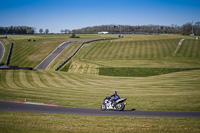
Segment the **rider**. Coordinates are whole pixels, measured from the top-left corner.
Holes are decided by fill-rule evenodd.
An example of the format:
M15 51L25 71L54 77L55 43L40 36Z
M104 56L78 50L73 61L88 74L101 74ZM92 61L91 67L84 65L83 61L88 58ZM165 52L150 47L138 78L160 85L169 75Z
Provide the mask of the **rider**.
M112 99L111 100L113 108L116 104L116 101L121 98L119 96L117 93L117 91L113 91L115 92L109 97L115 97Z

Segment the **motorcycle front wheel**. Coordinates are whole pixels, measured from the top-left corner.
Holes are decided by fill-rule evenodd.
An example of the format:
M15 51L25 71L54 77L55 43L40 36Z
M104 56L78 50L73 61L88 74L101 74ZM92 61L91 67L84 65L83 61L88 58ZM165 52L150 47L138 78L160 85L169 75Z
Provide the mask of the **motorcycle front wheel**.
M106 104L102 104L101 107L101 111L105 111L106 109Z

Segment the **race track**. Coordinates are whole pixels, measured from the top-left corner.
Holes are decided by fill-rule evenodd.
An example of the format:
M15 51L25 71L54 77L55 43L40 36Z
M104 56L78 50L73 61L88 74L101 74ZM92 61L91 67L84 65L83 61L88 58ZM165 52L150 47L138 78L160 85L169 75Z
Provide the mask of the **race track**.
M72 43L77 42L82 42L87 40L79 40L77 41L71 41L62 43L59 47L58 47L47 57L34 69L46 69L57 56L68 46Z
M178 118L200 118L200 112L185 112L159 111L144 111L132 110L116 111L112 110L108 111L102 111L99 109L95 109L77 108L61 107L57 106L47 105L37 105L29 103L20 103L5 101L0 101L0 111L9 111L24 112L41 113L45 113L64 114L69 114L88 115L107 116L122 116L141 117L159 117Z

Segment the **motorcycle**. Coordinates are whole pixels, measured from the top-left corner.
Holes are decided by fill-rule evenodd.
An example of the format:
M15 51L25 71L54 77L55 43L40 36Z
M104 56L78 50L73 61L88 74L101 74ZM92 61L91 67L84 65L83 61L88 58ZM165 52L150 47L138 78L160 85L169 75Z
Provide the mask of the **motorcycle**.
M115 100L112 104L111 99L111 97L107 96L109 97L106 97L103 101L102 105L101 106L101 111L110 110L114 110L123 111L125 107L125 105L128 103L122 103L128 99L126 98L121 98L116 101Z

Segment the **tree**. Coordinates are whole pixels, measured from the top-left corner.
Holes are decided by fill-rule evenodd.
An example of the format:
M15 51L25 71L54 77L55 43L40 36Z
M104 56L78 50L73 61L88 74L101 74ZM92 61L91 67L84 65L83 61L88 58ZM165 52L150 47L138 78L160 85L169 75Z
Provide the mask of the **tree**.
M43 28L39 29L40 34L44 33L43 32L43 29L41 29Z
M64 30L60 30L61 34L64 33Z
M181 30L183 35L188 35L192 33L192 23L188 22L190 23L187 23L183 25Z
M194 26L194 31L195 35L200 35L200 22L196 22Z
M49 29L46 29L45 32L45 34L48 34L49 33Z
M65 34L70 33L72 32L68 29L66 29L64 30Z

